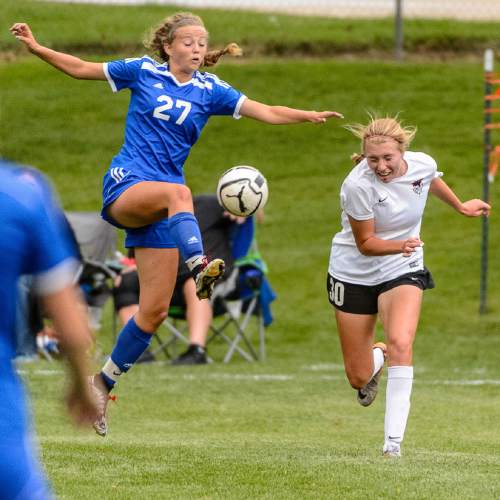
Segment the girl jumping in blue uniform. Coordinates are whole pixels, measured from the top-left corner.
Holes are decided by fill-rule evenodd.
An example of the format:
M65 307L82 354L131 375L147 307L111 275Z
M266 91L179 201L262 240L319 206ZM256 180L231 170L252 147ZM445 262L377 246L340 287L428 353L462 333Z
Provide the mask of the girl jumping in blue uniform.
M178 250L195 278L198 298L210 297L214 283L224 272L224 263L221 259L207 260L204 254L199 228L193 213L192 194L184 182L183 166L191 148L197 140L209 117L213 115L232 115L235 119L246 116L268 124L288 124L304 122L323 123L330 118L343 116L333 111L306 111L280 106L269 106L249 99L213 74L199 71L201 66L212 66L224 54L237 54L239 49L235 43L220 51L207 52L208 34L201 19L190 13L180 13L169 17L154 31L148 45L162 62L146 57L126 59L107 63L94 63L38 45L26 23L15 23L10 30L33 54L76 79L107 80L114 92L129 88L131 97L127 118L124 145L112 162L103 182L103 217L111 223L126 230L126 247L134 247L140 283L139 312L123 328L110 357L99 375L92 377L92 385L100 401L100 416L95 425L96 432L103 436L107 434L106 409L108 394L120 376L132 366L148 346L153 334L166 317L176 278L178 262Z

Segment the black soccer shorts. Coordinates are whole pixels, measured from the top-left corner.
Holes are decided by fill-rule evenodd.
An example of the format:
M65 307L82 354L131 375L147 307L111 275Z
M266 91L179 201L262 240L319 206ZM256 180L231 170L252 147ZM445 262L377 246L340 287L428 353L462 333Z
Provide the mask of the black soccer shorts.
M329 302L337 309L346 312L356 314L376 314L378 311L378 296L389 290L402 285L410 285L418 287L422 290L435 288L435 286L432 276L428 269L426 267L422 270L405 274L393 279L373 286L359 285L341 281L337 279L329 274L327 276L327 289Z

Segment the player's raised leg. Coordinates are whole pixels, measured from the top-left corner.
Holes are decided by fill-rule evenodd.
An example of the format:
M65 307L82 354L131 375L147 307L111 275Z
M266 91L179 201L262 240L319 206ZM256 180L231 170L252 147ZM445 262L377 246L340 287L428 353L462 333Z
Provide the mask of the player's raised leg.
M158 221L167 217L169 222L169 232L178 248L183 259L196 281L197 293L200 299L210 298L214 284L224 273L224 262L220 259L213 259L209 263L204 253L201 235L198 223L194 215L192 197L190 189L182 184L163 182L139 182L126 190L108 207L108 213L112 218L123 226L130 228L138 228Z
M337 325L343 356L346 375L352 387L358 391L358 399L359 397L359 391L363 389L366 385L381 369L383 365L383 356L379 356L377 352L381 349L373 349L374 331L377 317L376 314L357 314L349 313L335 309Z

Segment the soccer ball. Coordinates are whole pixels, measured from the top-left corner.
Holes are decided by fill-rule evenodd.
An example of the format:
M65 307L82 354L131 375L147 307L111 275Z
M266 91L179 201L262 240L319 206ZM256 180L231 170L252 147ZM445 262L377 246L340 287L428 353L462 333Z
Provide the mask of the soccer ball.
M266 179L256 168L248 166L236 166L223 173L219 180L217 188L217 197L220 205L231 214L238 216L248 217L252 215L260 208L264 207L268 198L268 187Z

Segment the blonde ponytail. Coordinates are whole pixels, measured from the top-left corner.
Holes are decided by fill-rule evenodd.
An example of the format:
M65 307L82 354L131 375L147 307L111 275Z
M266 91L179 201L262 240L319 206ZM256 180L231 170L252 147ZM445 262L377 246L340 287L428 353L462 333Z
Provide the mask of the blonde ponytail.
M365 157L364 154L360 153L353 153L350 158L353 162L355 166L356 165L362 161Z
M203 66L208 67L214 66L218 61L221 57L227 54L234 57L240 57L243 53L242 49L235 43L230 43L223 49L216 51L211 51L206 54L203 62Z

